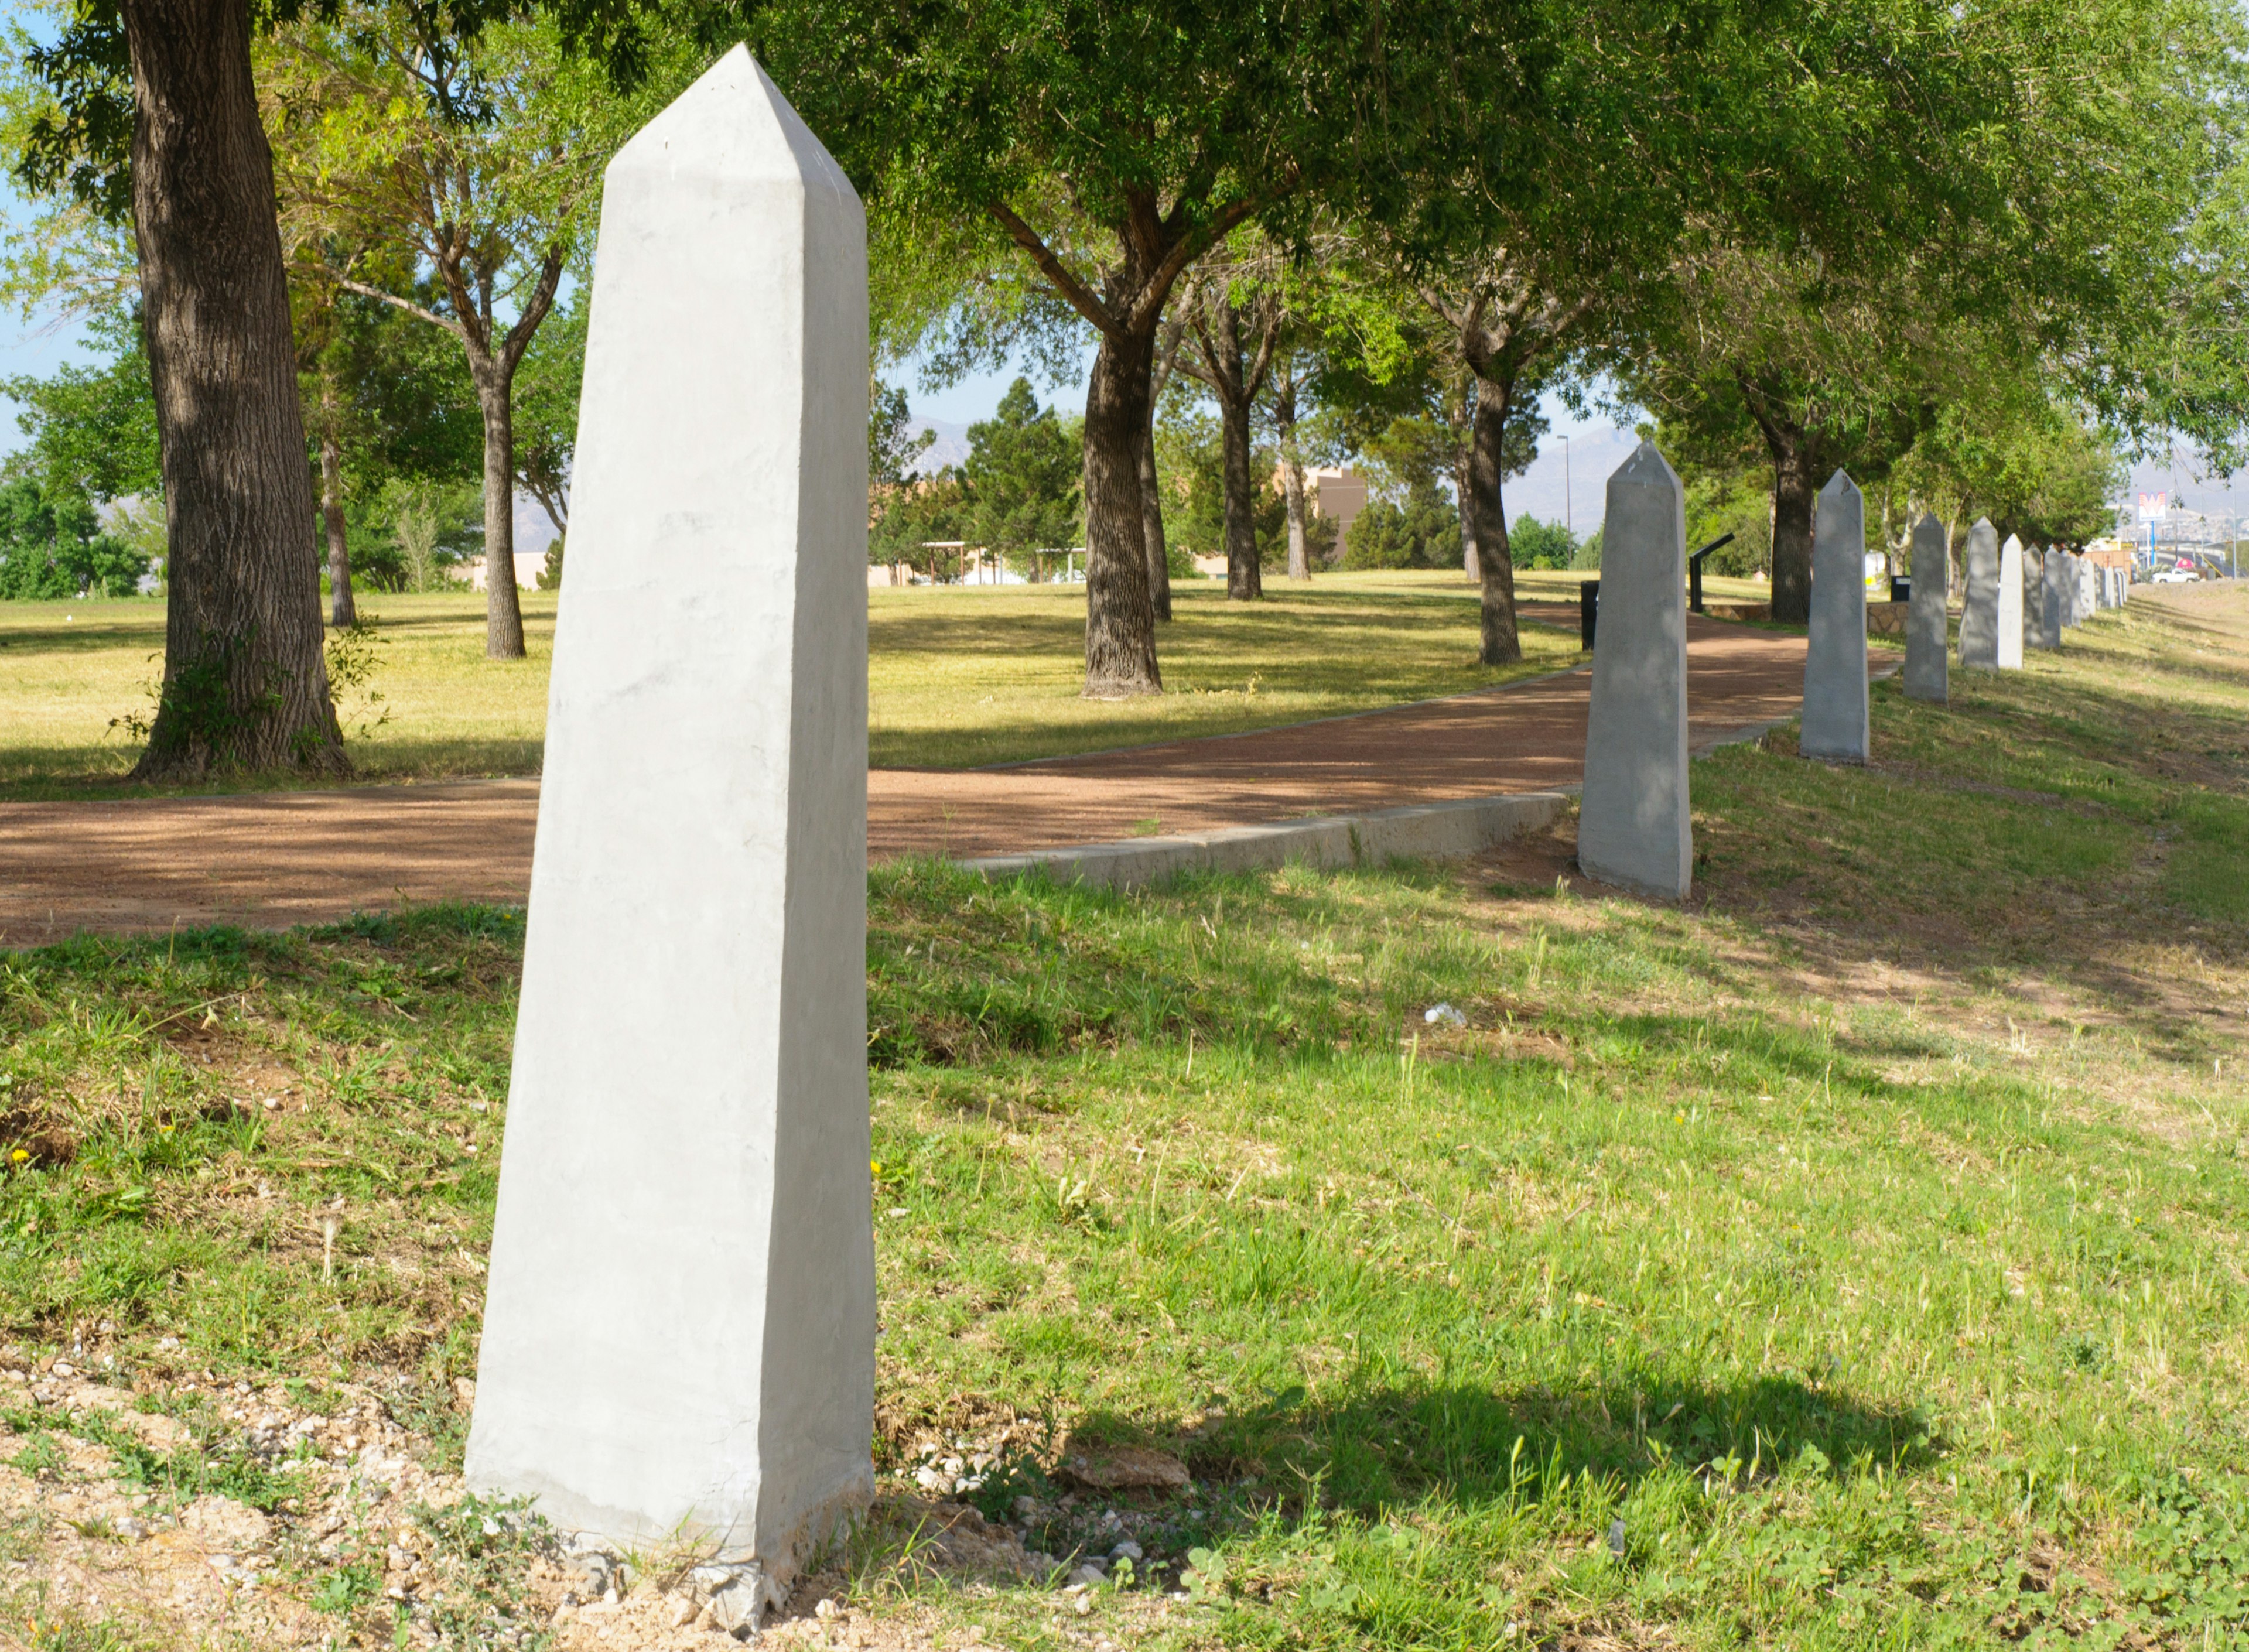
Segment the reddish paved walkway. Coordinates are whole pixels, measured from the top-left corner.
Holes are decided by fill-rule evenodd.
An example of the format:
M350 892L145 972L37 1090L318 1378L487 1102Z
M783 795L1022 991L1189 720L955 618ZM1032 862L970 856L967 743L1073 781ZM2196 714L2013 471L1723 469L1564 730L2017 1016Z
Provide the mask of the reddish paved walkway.
M79 930L148 930L217 922L275 927L397 904L451 898L521 900L526 889L539 782L527 780L98 802L0 804L0 945L26 945ZM876 859L931 851L961 856L1124 837L1152 818L1168 832L1418 802L1572 786L1580 777L1590 678L1585 669L1506 687L1314 724L984 771L875 770L870 776L870 849ZM1743 727L1795 715L1801 698L1803 638L1716 622L1689 620L1690 737L1699 748ZM1574 623L1574 608L1540 616Z

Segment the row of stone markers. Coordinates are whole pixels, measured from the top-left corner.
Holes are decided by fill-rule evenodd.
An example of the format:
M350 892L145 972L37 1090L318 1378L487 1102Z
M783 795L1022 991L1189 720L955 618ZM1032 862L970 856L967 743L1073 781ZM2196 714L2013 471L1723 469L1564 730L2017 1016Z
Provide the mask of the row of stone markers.
M1587 877L1642 892L1683 898L1691 890L1693 849L1688 784L1683 488L1654 445L1644 441L1607 483L1599 617L1580 807L1578 864ZM1865 584L1865 508L1860 489L1839 468L1818 495L1799 751L1805 757L1848 764L1867 762L1871 744ZM1959 631L1960 664L1968 669L2019 670L2026 646L2060 646L2060 633L2100 608L2120 607L2129 599L2129 575L2055 547L2032 556L2015 535L2000 546L1991 522L1979 519L1967 536L1965 603ZM1943 703L1949 698L1950 534L1938 519L1926 514L1913 528L1903 692L1911 699Z
M867 291L863 211L848 179L745 50L735 48L619 152L606 174L576 452L569 589L558 616L525 958L466 1477L478 1491L526 1497L581 1542L696 1552L691 1583L721 1627L751 1625L871 1497L875 1319L865 1001ZM1690 886L1683 489L1662 455L1645 442L1608 480L1600 639L1594 663L1578 859L1592 878L1675 897ZM1862 500L1840 472L1820 495L1805 713L1807 754L1863 761L1867 744ZM1944 536L1931 520L1916 527L1909 692L1944 693ZM1992 571L1971 548L1971 598L2004 651L2025 594L2012 540ZM2080 589L2048 554L2041 610L2050 631L2076 612Z

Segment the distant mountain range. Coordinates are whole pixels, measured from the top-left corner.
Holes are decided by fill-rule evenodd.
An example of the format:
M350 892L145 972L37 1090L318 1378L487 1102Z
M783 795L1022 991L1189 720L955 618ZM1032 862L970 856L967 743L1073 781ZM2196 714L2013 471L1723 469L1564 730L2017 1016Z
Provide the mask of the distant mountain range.
M968 425L943 420L916 417L909 421L908 430L917 436L927 431L935 437L916 468L916 473L925 475L963 464L969 455Z
M1565 518L1581 540L1599 527L1604 518L1606 479L1629 458L1639 438L1627 430L1587 428L1572 433L1567 442L1552 434L1541 438L1538 455L1524 473L1504 483L1502 493L1510 525L1526 513L1545 522L1563 522Z

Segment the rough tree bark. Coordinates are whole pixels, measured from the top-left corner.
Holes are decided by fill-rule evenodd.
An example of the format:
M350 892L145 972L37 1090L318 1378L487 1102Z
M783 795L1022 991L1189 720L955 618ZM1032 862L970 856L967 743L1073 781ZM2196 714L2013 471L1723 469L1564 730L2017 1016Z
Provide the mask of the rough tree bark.
M1248 358L1241 333L1241 314L1221 284L1213 283L1207 305L1198 307L1190 320L1202 356L1200 368L1182 361L1180 368L1207 385L1219 404L1221 437L1223 506L1228 600L1262 599L1262 570L1255 533L1255 485L1251 474L1251 414L1270 368L1281 325L1280 308L1268 299L1258 303L1255 314L1260 341L1254 361Z
M1151 416L1137 457L1141 492L1142 524L1152 611L1157 620L1168 621L1173 617L1168 568L1168 558L1153 441L1153 410L1152 398Z
M1182 202L1166 213L1152 189L1131 190L1115 231L1118 254L1097 293L1076 275L1021 217L1003 202L988 202L986 208L1063 298L1097 329L1102 340L1089 378L1083 436L1083 492L1087 517L1086 697L1104 699L1160 692L1139 452L1148 435L1156 341L1166 301L1180 276L1194 258L1242 222L1259 203L1234 203L1197 226Z
M519 658L526 651L513 551L513 456L512 409L512 380L515 363L487 354L482 362L472 350L471 363L482 413L484 470L483 483L485 566L487 602L487 658Z
M1255 531L1249 406L1246 401L1221 397L1221 469L1223 534L1228 568L1228 601L1262 600L1262 564ZM1214 333L1215 361L1228 363L1238 376L1241 367L1241 354L1233 307L1221 301Z
M1541 292L1534 282L1517 280L1503 267L1490 272L1463 306L1429 287L1421 288L1424 302L1455 330L1461 361L1472 382L1464 388L1463 408L1472 406L1463 528L1464 549L1472 534L1480 598L1481 663L1490 666L1511 664L1521 658L1510 555L1506 533L1502 488L1506 468L1505 436L1516 391L1535 359L1556 348L1591 306L1590 295L1568 303Z
M1277 437L1287 526L1288 576L1291 581L1310 581L1312 575L1309 561L1306 516L1306 489L1296 437L1297 409L1297 385L1293 361L1282 361L1275 374L1274 417Z
M1139 456L1147 435L1153 328L1104 336L1089 380L1085 416L1083 485L1087 520L1086 697L1103 699L1161 692L1161 679L1154 644L1155 612L1150 587Z
M334 382L324 379L321 389L321 430L320 444L321 481L320 511L326 534L331 590L331 624L340 630L356 623L347 534L343 510L340 444L336 428L340 414Z
M1780 397L1743 375L1737 381L1753 419L1765 440L1774 469L1771 522L1771 616L1775 622L1808 624L1815 506L1825 444L1817 430L1783 411Z
M1819 483L1813 478L1813 465L1804 444L1799 440L1774 450L1771 614L1775 622L1808 624L1814 509Z
M1162 324L1152 371L1147 428L1139 455L1144 534L1145 539L1152 604L1157 619L1168 622L1173 616L1166 539L1153 437L1153 423L1160 397L1170 375L1184 329L1184 317L1175 308Z
M348 770L327 678L313 530L314 513L269 149L258 116L251 66L248 0L125 0L121 6L135 102L131 151L134 228L168 515L167 648L160 699L136 779L189 778L217 767Z
M1503 664L1520 660L1522 654L1516 615L1512 566L1503 508L1504 440L1515 389L1512 382L1496 382L1479 377L1475 387L1469 471L1470 512L1479 565L1481 660L1484 664Z

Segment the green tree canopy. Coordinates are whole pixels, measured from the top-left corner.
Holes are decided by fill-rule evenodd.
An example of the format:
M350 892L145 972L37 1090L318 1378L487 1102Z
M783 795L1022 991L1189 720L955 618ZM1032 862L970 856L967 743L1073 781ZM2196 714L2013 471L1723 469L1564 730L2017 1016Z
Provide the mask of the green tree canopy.
M18 404L17 423L27 440L10 468L36 478L50 498L86 497L99 501L162 494L162 479L155 406L145 350L136 316L99 317L90 329L89 347L107 355L92 366L65 365L46 378L24 375L8 379L0 388Z
M1017 377L1002 397L993 418L969 427L970 455L961 469L968 539L1014 559L1029 551L1072 548L1080 543L1079 480L1082 466L1078 436L1051 409L1039 407L1028 379Z
M19 477L0 485L0 599L68 598L86 594L113 597L131 595L150 567L147 556L120 540L101 531L96 512L84 492L48 493L33 478Z
M1320 0L1278 13L1210 0L1135 0L1099 9L1048 0L993 8L955 0L906 9L867 0L771 0L759 7L712 5L703 13L707 38L743 30L784 93L846 168L877 216L943 225L991 224L1101 340L1086 401L1083 489L1088 526L1087 692L1128 694L1159 689L1140 478L1156 334L1174 282L1233 227L1258 217L1284 239L1307 223L1317 201L1349 198L1359 210L1389 211L1427 170L1423 153L1503 138L1509 114L1535 90L1539 15L1530 4L1365 6ZM616 0L580 0L574 24L622 56L658 36L655 15Z

